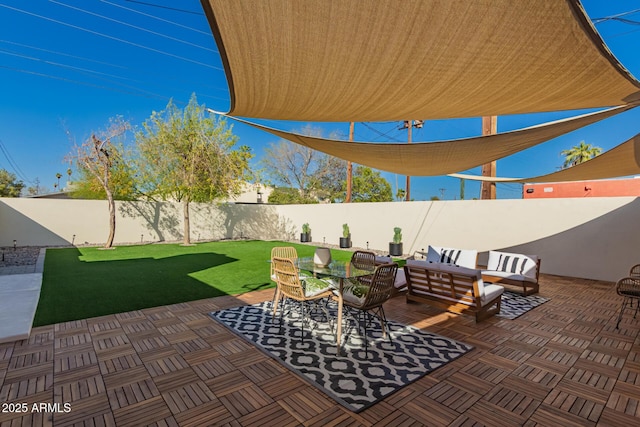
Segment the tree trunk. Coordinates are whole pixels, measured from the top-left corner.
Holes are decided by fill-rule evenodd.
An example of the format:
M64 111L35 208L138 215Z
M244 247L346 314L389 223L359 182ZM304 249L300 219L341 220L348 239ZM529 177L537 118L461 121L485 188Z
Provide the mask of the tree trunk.
M190 231L189 208L189 203L188 199L185 198L183 201L183 213L184 229L183 244L185 245L189 245L191 244L190 239Z
M107 197L109 213L109 227L110 229L108 238L104 248L108 249L112 247L115 235L116 223L116 218L115 203L112 192L108 189L106 189L106 193Z

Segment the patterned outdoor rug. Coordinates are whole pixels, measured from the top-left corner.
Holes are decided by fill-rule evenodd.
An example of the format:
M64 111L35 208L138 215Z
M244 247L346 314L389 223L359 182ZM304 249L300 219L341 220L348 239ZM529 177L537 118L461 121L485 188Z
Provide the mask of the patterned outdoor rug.
M549 299L538 295L523 296L519 294L505 290L502 297L501 312L495 316L510 319L514 319L520 316L534 308L550 300Z
M345 316L343 331L343 355L337 358L334 334L329 324L318 316L318 322L311 321L311 328L305 325L305 340L301 341L300 321L289 314L290 321L284 320L281 332L278 317L272 324L271 315L271 301L258 304L228 309L210 313L211 317L219 321L244 338L254 343L271 356L353 412L359 412L421 377L470 351L474 347L451 339L393 322L389 322L393 343L382 337L380 326L376 321L368 330L368 358L364 350L364 342L355 327L355 323ZM330 304L331 315L335 319L336 305Z

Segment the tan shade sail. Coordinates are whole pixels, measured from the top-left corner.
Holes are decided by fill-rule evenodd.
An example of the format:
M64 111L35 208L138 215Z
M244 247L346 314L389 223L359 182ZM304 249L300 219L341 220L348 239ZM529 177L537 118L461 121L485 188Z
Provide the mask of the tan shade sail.
M201 0L218 45L230 87L231 105L229 114L237 116L300 121L378 121L472 117L592 108L620 105L640 99L640 84L614 58L595 31L578 0L498 0L486 1L464 0L267 0Z
M512 183L529 183L560 182L605 179L640 174L640 133L612 149L590 160L572 167L553 173L535 177L525 178L514 178L484 177L461 174L450 174L449 176L473 180Z
M229 116L231 119L247 124L298 144L309 147L333 156L381 170L410 176L434 176L460 172L515 153L577 129L631 109L631 106L623 106L507 133L448 141L406 144L390 143L352 142L326 139L302 135L279 130Z

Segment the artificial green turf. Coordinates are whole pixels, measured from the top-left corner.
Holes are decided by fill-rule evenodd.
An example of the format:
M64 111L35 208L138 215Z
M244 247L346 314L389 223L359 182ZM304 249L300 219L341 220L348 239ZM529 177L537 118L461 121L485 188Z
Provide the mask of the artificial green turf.
M269 277L270 268L268 262L273 246L295 246L300 256L312 256L316 247L280 242L252 241L242 240L202 243L191 246L182 246L178 244L160 244L118 247L112 250L96 248L74 248L48 249L46 253L41 294L33 325L38 326L111 314L225 295L234 295L274 286ZM332 256L336 259L348 260L351 252L332 250Z

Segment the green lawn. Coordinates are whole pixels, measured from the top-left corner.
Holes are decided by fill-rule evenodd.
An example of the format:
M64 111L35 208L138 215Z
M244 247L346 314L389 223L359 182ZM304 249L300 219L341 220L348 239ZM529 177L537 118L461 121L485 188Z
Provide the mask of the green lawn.
M35 316L34 326L38 326L111 314L225 295L233 295L274 286L269 277L269 260L272 247L293 245L290 243L242 240L203 243L192 246L181 246L177 244L161 244L118 247L110 251L97 248L79 248L47 249L40 300ZM299 256L312 256L315 250L313 246L293 244L297 248ZM351 253L346 251L332 250L332 256L336 259L350 259Z

